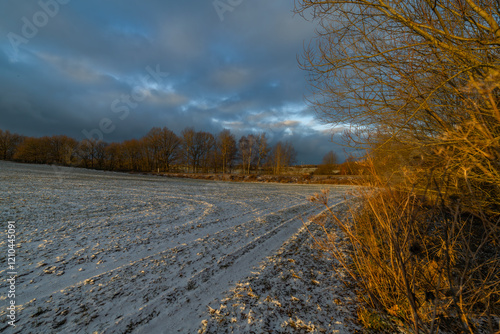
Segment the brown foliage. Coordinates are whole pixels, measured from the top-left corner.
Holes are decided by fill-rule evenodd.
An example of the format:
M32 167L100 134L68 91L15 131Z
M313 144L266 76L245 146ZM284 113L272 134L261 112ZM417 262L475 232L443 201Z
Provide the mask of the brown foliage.
M0 129L0 159L8 160L12 160L15 153L18 146L19 146L23 139L22 137L16 134L13 134L8 131L4 131Z
M324 249L332 252L361 288L360 297L369 307L382 312L383 322L389 327L393 324L410 327L415 332L434 333L440 329L456 332L466 331L472 333L481 328L493 334L498 328L498 320L492 317L500 313L500 252L500 216L476 216L463 210L459 203L447 203L443 197L434 200L411 193L404 189L395 190L376 183L376 188L367 188L360 193L361 204L350 208L352 221L341 221L330 211L333 218L351 246L351 252L347 253L334 243L336 231L325 230L326 239L318 242ZM328 210L327 191L312 197L312 201L324 205Z
M51 164L122 171L143 172L185 172L189 170L196 173L221 172L225 173L232 172L238 159L240 158L247 173L254 169L259 174L265 171L264 164L275 172L281 172L295 160L295 150L290 143L278 143L273 150L273 159L268 159L270 150L265 133L254 135L243 136L240 142L246 144L241 146L242 155L238 157L238 146L234 135L227 129L220 132L217 137L210 133L202 131L196 131L191 127L184 129L180 137L166 127L160 128L154 127L144 137L111 144L95 139L85 139L79 142L66 136L57 136L37 138L31 137L24 138L16 134L12 134L8 131L0 130L0 159L13 160L21 162Z

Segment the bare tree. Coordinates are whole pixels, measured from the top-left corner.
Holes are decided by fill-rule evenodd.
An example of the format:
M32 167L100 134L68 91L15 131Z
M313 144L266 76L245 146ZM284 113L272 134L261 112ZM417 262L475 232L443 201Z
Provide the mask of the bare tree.
M123 145L119 143L111 143L106 147L107 167L105 167L109 170L119 170L124 169L123 164L124 164L123 159Z
M204 172L208 172L209 166L210 168L211 163L210 159L214 157L212 153L216 150L216 140L214 136L210 133L201 131L195 134L195 142L199 148L200 154L200 165L203 169Z
M169 172L172 164L178 159L179 155L179 150L181 143L181 139L172 131L165 127L163 127L160 132L159 140L160 142L159 160L160 164L164 167L165 171Z
M326 153L322 160L322 164L329 165L333 165L338 164L338 157L336 153L332 151L328 151L330 152Z
M123 156L125 168L129 170L140 171L143 169L144 163L145 158L143 152L143 145L140 141L136 139L131 139L133 140L128 140L123 142L122 147Z
M272 168L274 174L281 174L284 170L284 168L290 166L296 162L296 152L292 144L288 141L283 143L284 142L279 141L273 148L270 155L270 164Z
M236 157L237 151L236 139L232 133L227 129L223 129L219 134L217 139L217 143L220 153L221 160L222 164L222 170L224 174L231 168L232 164Z
M190 165L193 172L197 172L201 166L206 170L208 168L210 152L215 146L216 141L213 135L207 132L202 132L204 131L196 132L192 126L183 130L181 134L182 140L182 149L183 159L186 164Z
M483 210L499 212L491 208L500 194L500 167L497 161L498 141L492 139L500 136L499 113L500 89L495 85L500 71L500 2L496 0L396 0L392 1L372 0L321 1L317 0L297 0L297 11L304 13L311 11L320 24L319 33L315 43L306 50L302 65L310 74L310 81L315 93L311 100L322 121L336 125L350 124L357 129L355 133L347 133L345 137L354 145L384 159L393 157L399 161L385 165L395 168L386 174L396 178L409 177L413 184L429 176L429 170L438 179L451 181L438 186L443 190L461 184L461 192L482 193L484 205ZM485 186L492 187L492 191L484 191ZM426 188L422 182L417 188Z
M260 134L256 136L257 159L256 166L257 170L265 163L266 159L267 158L270 151L268 144L267 138L265 133L260 133Z
M153 127L146 135L146 136L141 139L143 145L144 153L148 167L146 168L150 171L156 171L159 165L159 157L161 148L160 147L161 144L160 139L161 133L161 129L157 127Z
M72 161L76 154L78 143L75 139L63 135L49 137L49 146L48 159L49 163L53 163L61 165L71 165Z
M16 134L11 134L8 130L4 131L0 129L0 159L7 160L12 160L16 150L18 146L22 141L22 137Z
M255 135L249 134L251 135L241 137L238 144L239 148L240 156L242 161L242 165L245 173L249 174L251 168L255 162L258 153L257 142Z
M181 135L182 141L182 154L183 162L188 165L192 167L192 171L194 172L196 171L196 167L198 163L199 157L199 151L196 146L195 139L195 131L193 127L188 127L182 131Z
M467 97L462 89L470 79L482 79L488 76L492 69L499 66L500 30L498 22L499 2L495 0L386 1L378 0L353 0L341 1L297 0L297 11L303 13L311 11L320 24L317 43L306 50L302 65L311 75L311 83L316 95L312 100L321 119L328 123L361 125L370 133L375 126L389 135L389 139L399 136L408 144L416 143L422 147L435 144L438 137L471 118L470 112L464 109L464 101ZM360 142L360 136L350 138Z
M94 148L96 164L96 168L101 169L106 169L107 151L106 149L109 144L102 141L98 141L95 146Z
M14 160L30 163L48 163L48 154L50 145L50 141L49 137L37 138L29 137L24 139L22 143L18 147L14 156Z
M332 151L328 151L330 152L326 153L322 160L322 162L318 167L316 171L317 174L324 174L322 175L330 174L334 173L335 168L338 163L338 157L336 153Z
M103 157L105 144L101 141L94 139L83 139L79 144L77 150L77 154L80 158L85 168L102 168L104 156Z

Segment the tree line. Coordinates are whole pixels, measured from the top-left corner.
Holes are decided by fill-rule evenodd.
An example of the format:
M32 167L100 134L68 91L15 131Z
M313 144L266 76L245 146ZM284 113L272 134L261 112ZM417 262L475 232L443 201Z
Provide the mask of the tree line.
M156 172L198 172L231 173L237 168L247 174L254 172L282 173L283 169L296 162L296 152L291 142L281 142L271 145L265 133L245 135L238 139L226 128L216 135L203 131L196 131L191 127L186 128L178 135L166 127L154 127L142 138L110 143L92 138L79 141L65 135L46 136L38 138L24 136L0 129L0 159L27 163L44 164L51 164L117 171Z

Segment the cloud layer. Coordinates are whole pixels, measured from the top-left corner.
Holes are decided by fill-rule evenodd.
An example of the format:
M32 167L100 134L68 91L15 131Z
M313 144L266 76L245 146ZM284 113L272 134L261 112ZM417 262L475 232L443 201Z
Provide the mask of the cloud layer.
M153 126L166 126L178 133L187 126L216 133L226 127L238 136L265 131L272 141L289 140L297 147L299 163L319 163L326 152L341 149L330 142L331 133L314 120L313 113L304 101L307 85L304 72L298 68L297 57L314 34L315 25L292 13L294 0L213 1L203 0L179 1L151 0L140 2L131 0L85 1L53 0L27 1L3 1L0 5L0 95L0 128L31 136L65 134L80 139L84 138L83 131L98 129L102 119L110 119L115 127L102 136L109 142L141 137ZM227 5L215 8L214 3Z

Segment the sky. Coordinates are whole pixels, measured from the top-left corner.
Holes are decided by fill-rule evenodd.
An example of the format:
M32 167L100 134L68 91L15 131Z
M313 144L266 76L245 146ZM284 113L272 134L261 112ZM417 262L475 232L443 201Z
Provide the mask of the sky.
M0 129L30 136L67 135L79 140L91 137L111 142L143 137L152 127L166 127L178 134L187 127L216 134L226 127L238 138L243 135L265 132L271 143L290 141L297 150L297 163L319 164L328 151L333 150L342 158L343 147L336 143L338 136L330 126L317 121L313 108L305 99L311 94L306 72L299 68L298 60L315 34L316 23L293 13L294 0L192 0L188 1L158 0L0 0Z

